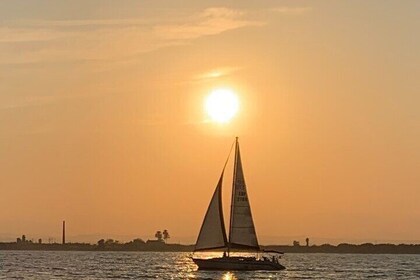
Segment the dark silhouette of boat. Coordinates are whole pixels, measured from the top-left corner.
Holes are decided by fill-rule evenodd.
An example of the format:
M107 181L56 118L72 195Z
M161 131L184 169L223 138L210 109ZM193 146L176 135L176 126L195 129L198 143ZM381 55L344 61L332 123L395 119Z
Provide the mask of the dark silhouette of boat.
M229 238L227 237L224 222L222 204L222 188L224 172L228 161L226 161L217 185L209 205L195 245L194 253L198 252L223 250L223 256L214 258L199 258L193 255L192 259L199 269L206 270L280 270L286 268L279 263L280 252L272 251L262 251L259 245L253 220L245 182L240 154L238 138L236 138L235 145L235 154L230 217ZM238 256L238 253L247 253L247 256ZM265 256L266 253L275 254L270 257ZM255 254L252 257L248 256L249 253Z

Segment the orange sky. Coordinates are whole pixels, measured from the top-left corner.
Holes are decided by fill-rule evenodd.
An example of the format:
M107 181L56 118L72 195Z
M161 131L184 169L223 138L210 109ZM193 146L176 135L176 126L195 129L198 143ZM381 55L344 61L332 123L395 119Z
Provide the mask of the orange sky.
M26 1L22 3L7 0L0 2L0 240L12 240L23 233L32 238L60 237L61 220L66 219L69 241L95 241L105 236L125 240L133 237L152 238L156 230L168 228L174 242L194 242L234 136L240 136L243 163L256 227L261 243L288 243L308 236L315 242L363 242L367 241L420 242L420 76L419 1L207 1L154 1L143 3L139 1ZM203 103L210 90L226 86L235 90L240 100L239 112L232 122L222 125L206 121ZM225 201L229 202L230 176L225 183Z

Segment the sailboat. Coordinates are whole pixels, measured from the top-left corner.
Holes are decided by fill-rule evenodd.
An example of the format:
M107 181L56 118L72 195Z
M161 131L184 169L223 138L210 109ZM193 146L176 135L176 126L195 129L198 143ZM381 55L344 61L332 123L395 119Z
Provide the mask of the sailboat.
M269 251L263 251L259 245L253 220L245 182L240 153L238 138L236 136L235 145L235 152L230 215L229 236L227 236L225 226L223 215L222 198L222 188L224 172L229 158L229 155L225 164L204 218L196 243L192 260L201 270L279 270L286 268L279 263L280 252L271 251L268 253L278 253L269 257L263 255ZM212 258L199 258L194 256L197 252L210 251L223 251L223 256ZM237 255L238 252L247 253L254 253L254 256L245 256Z

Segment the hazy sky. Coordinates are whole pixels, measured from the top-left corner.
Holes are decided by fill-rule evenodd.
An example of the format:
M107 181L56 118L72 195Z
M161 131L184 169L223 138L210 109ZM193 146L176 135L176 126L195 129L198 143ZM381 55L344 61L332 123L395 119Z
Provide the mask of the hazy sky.
M67 220L69 241L95 240L99 237L130 238L136 236L151 238L158 229L168 229L174 242L194 242L234 136L240 136L243 164L257 231L262 243L283 243L308 236L316 242L420 241L420 1L98 1L4 1L0 1L0 239L8 240L25 233L30 238L59 237L62 219ZM202 102L211 90L221 86L235 90L240 100L240 112L230 124L218 125L207 121ZM229 202L231 176L227 177L224 191L225 203Z

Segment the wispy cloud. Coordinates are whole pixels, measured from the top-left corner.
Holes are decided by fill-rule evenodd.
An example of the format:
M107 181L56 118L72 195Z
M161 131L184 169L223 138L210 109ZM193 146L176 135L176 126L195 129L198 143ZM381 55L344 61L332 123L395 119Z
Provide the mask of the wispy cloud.
M193 80L198 81L209 80L218 78L229 75L239 70L241 68L237 67L224 67L220 68L217 68L200 74L193 77Z
M283 7L277 7L272 9L272 11L278 13L286 15L302 15L307 13L311 11L312 9L312 8L307 6L301 7L290 7L287 6Z
M17 26L28 27L78 27L101 26L123 26L146 25L151 25L154 21L156 22L159 20L148 19L144 19L130 18L128 19L99 19L77 20L20 20L10 21L9 23Z
M198 38L202 36L218 34L226 31L249 26L260 26L264 24L263 22L250 20L246 19L246 12L221 7L219 8L209 8L196 15L187 18L184 22L168 25L162 25L155 27L155 30L160 37L171 40L181 40Z
M107 19L77 20L20 20L5 22L0 27L0 46L3 50L0 54L0 64L13 64L47 62L57 62L81 60L95 60L114 61L169 46L183 44L199 37L219 34L226 31L251 26L262 26L263 22L251 20L246 12L222 7L215 7L202 10L184 17L179 16L165 19L148 18L136 19ZM19 44L15 48L13 44Z
M41 106L51 104L60 101L71 100L83 98L87 98L87 95L81 95L74 94L70 95L41 95L37 96L35 95L16 97L6 101L2 100L0 107L0 109L13 109L26 107L30 107Z
M185 44L201 37L220 34L227 31L241 28L262 26L268 23L260 19L255 19L256 14L243 10L224 7L213 7L185 15L172 15L165 18L153 18L149 17L139 18L117 19L55 20L33 20L23 19L0 22L0 65L6 66L18 64L39 63L50 63L78 61L98 61L111 62L124 61L145 53L170 46ZM301 15L309 12L313 9L307 6L295 7L284 6L271 9L267 11L284 15ZM221 75L223 71L204 74L200 79L209 78Z
M63 38L75 35L75 32L64 32L50 29L46 28L39 28L33 29L35 28L13 27L0 27L0 43L26 42L47 41L56 39Z

